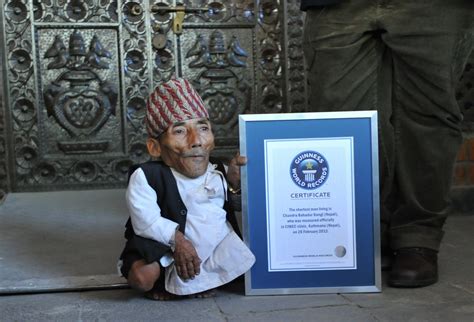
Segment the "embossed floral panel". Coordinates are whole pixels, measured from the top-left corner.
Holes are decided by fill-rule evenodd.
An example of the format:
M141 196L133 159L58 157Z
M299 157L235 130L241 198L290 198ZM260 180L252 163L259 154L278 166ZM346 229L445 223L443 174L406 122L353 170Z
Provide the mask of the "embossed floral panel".
M148 93L159 83L177 76L188 77L202 96L209 110L216 138L215 156L229 157L238 149L238 115L245 113L278 113L305 110L305 86L301 45L302 18L298 1L262 0L232 0L228 1L198 0L173 1L155 0L4 0L1 9L1 24L2 68L4 76L3 109L1 117L0 189L4 191L30 191L68 189L88 189L104 187L120 187L125 186L129 165L149 160L145 145L146 133L143 123Z

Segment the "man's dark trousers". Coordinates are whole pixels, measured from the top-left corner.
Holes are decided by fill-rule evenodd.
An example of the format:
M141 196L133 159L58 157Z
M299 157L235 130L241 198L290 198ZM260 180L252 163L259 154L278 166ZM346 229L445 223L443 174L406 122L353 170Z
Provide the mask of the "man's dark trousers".
M460 127L462 116L455 98L455 86L462 72L473 45L474 0L431 0L413 1L399 0L389 1L348 0L336 5L310 9L306 12L304 47L308 70L310 111L325 111L378 110L381 199L382 243L394 249L413 247L422 247L438 250L443 233L442 228L447 215L448 198L456 155L462 141L462 133Z

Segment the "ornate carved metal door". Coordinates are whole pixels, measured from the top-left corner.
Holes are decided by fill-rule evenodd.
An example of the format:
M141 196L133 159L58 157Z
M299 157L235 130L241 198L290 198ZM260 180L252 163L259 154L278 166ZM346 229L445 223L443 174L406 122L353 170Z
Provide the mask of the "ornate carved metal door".
M301 19L297 1L268 0L186 1L180 4L170 0L5 0L2 7L3 68L4 82L2 127L0 185L3 190L22 191L123 186L129 165L147 160L143 121L146 97L156 84L177 75L191 79L210 110L217 143L216 155L227 155L235 151L238 141L238 113L274 113L305 110L302 51L300 47Z

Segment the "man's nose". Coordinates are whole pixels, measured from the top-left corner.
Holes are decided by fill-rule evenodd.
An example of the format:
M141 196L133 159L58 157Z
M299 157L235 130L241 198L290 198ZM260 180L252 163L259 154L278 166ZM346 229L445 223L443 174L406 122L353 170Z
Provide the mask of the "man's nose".
M203 144L202 143L201 137L196 129L193 129L188 132L188 142L189 144L192 148L199 147Z

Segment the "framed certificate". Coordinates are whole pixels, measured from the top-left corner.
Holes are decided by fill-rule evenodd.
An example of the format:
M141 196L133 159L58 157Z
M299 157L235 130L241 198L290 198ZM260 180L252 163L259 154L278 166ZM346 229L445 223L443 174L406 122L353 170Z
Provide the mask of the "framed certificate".
M239 122L241 155L247 156L248 162L242 169L242 206L244 239L256 257L256 263L245 277L246 295L325 293L381 292L378 150L377 112L373 111L354 112L346 112L240 115Z

